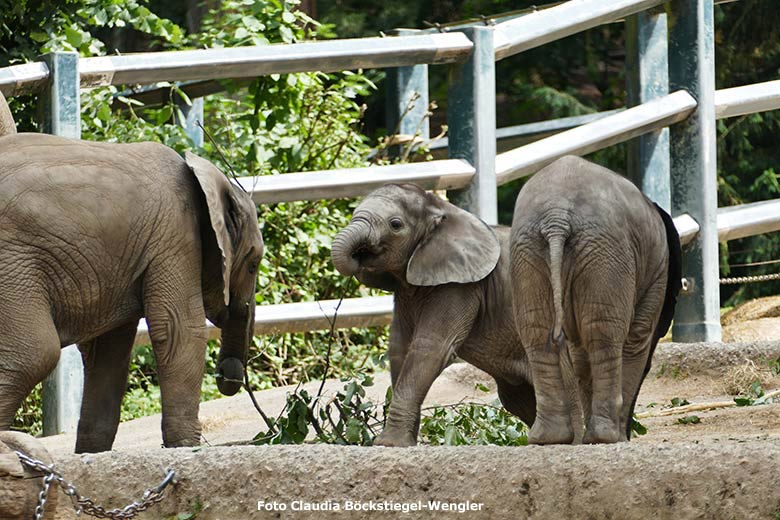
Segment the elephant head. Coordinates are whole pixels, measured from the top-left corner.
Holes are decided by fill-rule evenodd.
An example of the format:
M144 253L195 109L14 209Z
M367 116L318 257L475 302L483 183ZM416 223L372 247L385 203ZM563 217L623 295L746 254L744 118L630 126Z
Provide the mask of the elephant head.
M388 184L369 194L354 212L351 223L337 234L332 245L332 259L337 271L346 276L354 276L365 285L392 291L402 284L417 286L435 286L450 283L469 283L483 279L496 267L500 253L499 241L489 226L471 214L412 184Z
M241 388L247 351L252 341L254 324L257 269L263 253L263 240L258 226L256 206L247 193L227 179L224 174L211 163L191 153L185 153L185 160L197 179L204 196L203 203L208 214L201 223L201 241L203 245L203 260L202 279L203 299L206 316L211 322L222 330L222 343L217 365L217 382L220 392L226 395L233 395Z

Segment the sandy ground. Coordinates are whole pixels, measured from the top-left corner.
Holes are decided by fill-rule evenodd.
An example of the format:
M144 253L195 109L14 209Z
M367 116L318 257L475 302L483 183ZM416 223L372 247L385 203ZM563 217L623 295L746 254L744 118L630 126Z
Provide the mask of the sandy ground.
M724 408L640 419L649 432L629 442L611 446L483 447L422 447L403 449L320 446L222 446L245 443L264 427L246 394L201 404L201 417L207 446L193 449L160 450L159 415L121 424L114 451L95 455L73 455L74 437L66 435L42 439L63 472L85 493L110 506L123 505L160 480L166 467L177 469L177 482L164 501L140 518L169 518L200 511L198 518L393 518L397 516L413 518L721 518L725 519L780 518L780 493L775 480L780 468L780 404ZM760 378L765 391L780 389L780 379L769 371L769 363L780 356L780 297L759 307L738 310L742 315L724 315L724 335L732 340L745 338L743 343L713 344L660 344L639 398L637 412L654 414L671 406L672 398L684 399L695 404L732 401L737 387L747 388L752 380ZM475 383L491 384L490 377L466 364L449 366L430 391L426 403L446 404L466 400L491 401L496 394L475 390ZM266 413L277 414L282 407L289 387L256 393ZM410 508L419 503L420 511L345 511L353 501L363 504L389 501L384 507ZM390 377L380 373L368 395L378 401L383 397ZM467 512L432 511L429 500L451 502ZM75 518L68 508L60 506L57 518ZM696 415L700 422L684 425L678 420ZM772 341L755 341L755 329ZM332 391L344 383L330 381L326 387ZM273 510L257 510L259 500ZM294 510L308 507L328 510ZM316 392L317 382L307 386Z

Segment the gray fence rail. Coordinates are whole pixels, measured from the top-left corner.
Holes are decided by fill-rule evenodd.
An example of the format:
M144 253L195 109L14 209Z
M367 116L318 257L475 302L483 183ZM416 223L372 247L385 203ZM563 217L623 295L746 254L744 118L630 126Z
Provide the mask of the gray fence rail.
M449 93L449 138L433 146L448 146L449 159L423 163L319 172L304 172L240 180L258 204L360 196L387 182L414 182L425 188L450 190L452 200L491 223L496 220L496 186L533 173L562 155L582 155L637 137L630 150L631 177L647 194L672 211L685 248L684 276L692 282L675 319L675 339L687 341L720 339L717 293L717 242L780 230L780 201L769 201L721 209L716 208L715 119L780 108L780 81L714 91L713 0L673 0L666 7L678 22L669 28L666 11L656 9L663 0L572 0L535 12L501 18L497 25L455 27L443 32L399 30L396 36L224 49L212 49L79 59L66 53L45 57L44 61L0 69L0 89L6 96L39 91L50 101L46 127L52 132L78 138L78 88L105 85L197 80L201 86L214 79L255 77L262 74L388 67L389 115L403 133L412 134L417 130L400 119L413 98L420 98L413 112L419 115L427 106L427 65L444 64L453 68ZM619 111L495 130L495 62L603 23L629 21L631 106ZM258 306L255 333L268 334L329 328L335 302ZM389 323L392 313L391 297L346 299L338 313L337 327L372 326ZM563 131L543 139L496 155L496 138ZM58 368L48 406L64 410L62 395L78 393L62 389L73 370ZM54 432L74 427L62 413L50 421ZM419 130L419 138L426 139L430 132L425 124ZM149 341L141 326L137 342Z

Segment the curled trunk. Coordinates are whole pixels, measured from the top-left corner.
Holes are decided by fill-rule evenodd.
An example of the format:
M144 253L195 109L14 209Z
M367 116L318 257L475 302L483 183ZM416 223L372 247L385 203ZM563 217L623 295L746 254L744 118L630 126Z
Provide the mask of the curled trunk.
M353 221L336 235L332 244L331 254L334 266L343 276L352 276L356 274L360 267L359 260L353 256L356 250L363 246L367 240L369 229L368 225L361 221Z

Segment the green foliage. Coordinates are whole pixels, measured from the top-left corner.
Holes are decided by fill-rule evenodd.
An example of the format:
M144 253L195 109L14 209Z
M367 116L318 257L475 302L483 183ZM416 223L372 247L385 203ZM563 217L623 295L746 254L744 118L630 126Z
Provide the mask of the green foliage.
M691 416L686 416L677 420L677 423L683 425L688 425L697 424L701 423L701 420L699 416L695 415L689 415Z
M423 441L432 445L486 445L519 446L527 445L527 427L522 421L505 410L498 405L487 405L479 403L460 403L455 405L432 408L429 414L424 415L421 420L420 434Z
M734 398L737 407L750 406L755 406L774 403L777 402L777 392L766 393L759 381L754 381L746 393Z
M287 396L286 406L278 417L268 419L265 429L254 438L254 444L300 444L306 442L353 445L371 445L385 424L383 420L392 399L392 391L389 387L381 405L367 400L365 388L373 385L373 378L366 374L359 374L355 379L346 380L343 388L331 397L313 396L304 389L298 388ZM519 446L527 444L527 426L498 405L488 405L480 403L459 403L451 406L435 406L422 411L420 434L422 442L433 445L486 445Z
M780 375L780 356L776 359L771 361L769 365L770 365L770 369L773 375Z
M12 429L24 431L32 435L37 436L42 434L42 414L41 410L42 396L42 384L38 384L28 396L26 397L16 415L12 425Z
M671 402L671 407L677 407L684 406L690 404L690 403L687 399L678 397L675 397L671 399L670 404Z
M647 434L648 431L646 427L635 418L637 417L632 417L631 430L634 436L641 436Z
M379 406L366 399L365 387L373 386L373 378L366 374L360 374L358 378L347 382L333 397L326 400L320 395L312 396L305 390L300 388L288 395L285 408L277 418L268 420L267 430L258 434L254 440L254 444L300 444L307 440L310 430L314 430L314 442L355 445L371 445L383 422L378 417ZM384 407L389 405L391 395L389 389Z

